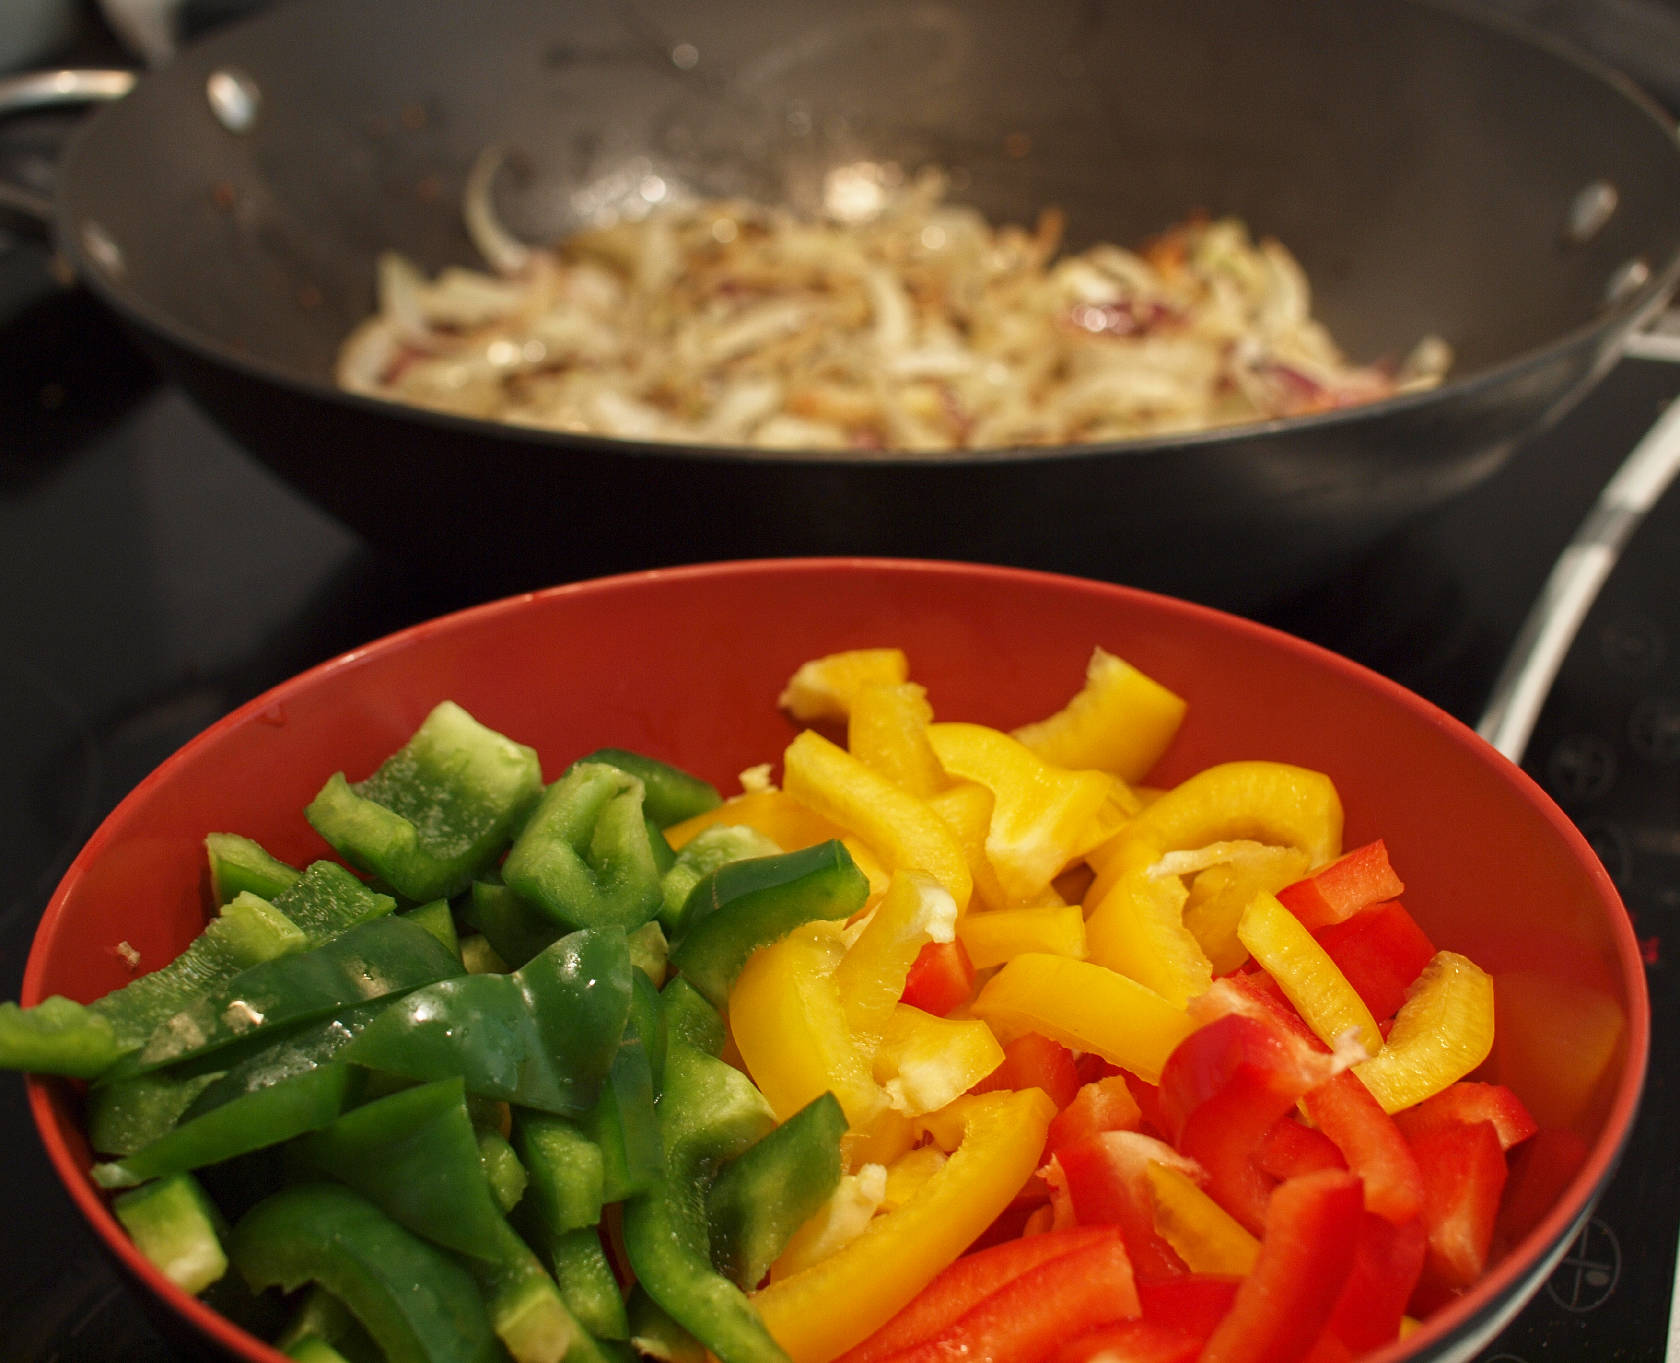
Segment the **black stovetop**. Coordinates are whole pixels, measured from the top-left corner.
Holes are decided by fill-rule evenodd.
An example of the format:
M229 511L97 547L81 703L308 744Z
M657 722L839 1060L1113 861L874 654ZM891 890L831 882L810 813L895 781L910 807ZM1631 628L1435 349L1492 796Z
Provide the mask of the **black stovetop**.
M158 379L109 319L84 296L53 283L45 250L0 227L0 997L15 997L34 924L59 875L102 816L150 769L213 719L272 684L341 650L472 600L470 588L446 588L379 554L276 481ZM1528 1363L1549 1359L1666 1360L1680 1202L1667 1129L1677 1114L1672 1069L1680 1028L1670 965L1680 880L1680 493L1670 493L1639 532L1581 632L1537 727L1524 762L1600 848L1646 943L1654 1010L1653 1066L1642 1116L1619 1176L1572 1254L1483 1360ZM1680 365L1625 359L1577 410L1450 509L1419 522L1315 592L1263 617L1378 669L1473 724L1530 603L1605 479L1680 389ZM183 1356L96 1246L43 1157L16 1078L0 1075L0 1357L20 1363L158 1363Z

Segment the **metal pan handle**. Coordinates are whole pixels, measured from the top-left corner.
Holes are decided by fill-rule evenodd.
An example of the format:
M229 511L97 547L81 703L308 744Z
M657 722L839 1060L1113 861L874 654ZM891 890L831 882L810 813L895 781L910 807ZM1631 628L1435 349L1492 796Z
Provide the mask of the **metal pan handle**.
M1495 683L1477 728L1481 736L1514 762L1520 762L1549 692L1590 609L1636 528L1680 473L1680 401L1673 401L1612 475L1556 562L1524 621ZM1629 357L1680 363L1680 336L1660 327L1631 336L1624 352Z
M135 72L118 69L57 69L0 77L0 121L45 109L113 101L127 95L137 79ZM0 180L0 208L10 209L39 224L44 229L50 225L54 211L50 197L31 187Z

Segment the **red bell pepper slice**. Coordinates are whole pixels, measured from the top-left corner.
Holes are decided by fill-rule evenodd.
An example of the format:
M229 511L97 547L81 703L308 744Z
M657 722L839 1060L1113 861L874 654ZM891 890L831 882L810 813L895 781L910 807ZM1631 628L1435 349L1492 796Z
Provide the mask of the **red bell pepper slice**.
M1292 1115L1286 1115L1273 1125L1266 1135L1256 1156L1257 1163L1264 1172L1274 1178L1280 1180L1326 1169L1347 1169L1347 1160L1333 1141L1321 1131L1304 1123Z
M1119 1227L1132 1258L1136 1276L1139 1281L1187 1273L1187 1266L1155 1228L1153 1195L1148 1183L1147 1166L1152 1160L1183 1168L1189 1162L1161 1141L1134 1131L1098 1133L1062 1148L1046 1168L1044 1176L1064 1201L1076 1224L1083 1226L1106 1225Z
M907 974L901 1001L930 1013L945 1016L973 997L976 973L966 950L958 939L947 942L928 942L920 949Z
M1067 1337L1138 1316L1141 1308L1125 1243L1118 1232L1113 1232L1028 1270L980 1300L928 1338L881 1357L880 1363L945 1363L950 1359L1007 1360L1011 1363L1045 1363Z
M1349 1169L1363 1180L1365 1208L1398 1225L1419 1216L1423 1201L1423 1178L1415 1155L1401 1128L1351 1070L1344 1070L1304 1095L1301 1104L1307 1116L1341 1151Z
M1233 1304L1241 1278L1204 1274L1190 1274L1168 1279L1138 1282L1138 1289L1144 1318L1173 1328L1208 1337Z
M1509 1173L1496 1224L1496 1234L1509 1243L1523 1238L1554 1208L1568 1185L1584 1165L1590 1153L1590 1145L1581 1135L1566 1128L1542 1128L1513 1151L1508 1160Z
M1384 840L1379 839L1352 850L1313 874L1278 891L1276 897L1310 930L1346 920L1369 906L1398 897L1404 890L1403 884L1391 865Z
M1369 1211L1363 1216L1347 1281L1333 1309L1323 1338L1310 1356L1312 1363L1330 1363L1330 1359L1355 1357L1396 1339L1410 1300L1422 1273L1426 1250L1426 1232L1421 1219L1415 1218L1397 1225Z
M1138 1130L1143 1122L1142 1109L1124 1076L1116 1074L1082 1084L1072 1099L1051 1121L1047 1135L1045 1153L1046 1160L1061 1148L1103 1131Z
M977 1305L1015 1280L1051 1261L1062 1259L1078 1251L1113 1240L1116 1232L1112 1227L1087 1227L1056 1231L1015 1239L963 1255L939 1273L921 1292L873 1334L839 1357L835 1363L874 1363L939 1335Z
M1538 1124L1518 1095L1506 1085L1470 1080L1462 1080L1396 1114L1395 1119L1408 1138L1414 1138L1425 1131L1445 1125L1490 1121L1493 1125L1506 1152L1537 1133Z
M1349 1279L1364 1214L1359 1179L1344 1171L1323 1171L1280 1183L1270 1199L1266 1226L1254 1268L1238 1287L1231 1309L1214 1330L1201 1356L1203 1363L1292 1363L1305 1357L1327 1325Z
M1390 901L1367 908L1347 920L1317 930L1313 934L1379 1022L1392 1017L1404 1000L1407 990L1435 954L1434 945L1399 901Z
M1003 1045L1004 1060L971 1090L976 1093L998 1090L1017 1090L1037 1087L1048 1095L1059 1110L1071 1103L1079 1091L1080 1083L1075 1057L1067 1047L1039 1033L1029 1032L1011 1040Z
M1428 1238L1426 1277L1431 1284L1450 1292L1470 1286L1485 1269L1508 1171L1504 1150L1493 1122L1483 1121L1463 1124L1447 1124L1422 1132L1411 1142L1424 1181L1423 1219Z
M1273 1184L1256 1161L1269 1129L1307 1093L1335 1072L1330 1055L1296 1043L1274 1027L1244 1014L1230 1013L1198 1029L1176 1047L1164 1065L1160 1083L1162 1110L1177 1149L1205 1169L1208 1193L1249 1230L1261 1233Z
M1074 1337L1057 1351L1051 1363L1097 1363L1098 1359L1115 1363L1189 1363L1197 1358L1214 1329L1231 1308L1240 1279L1233 1277L1189 1275L1155 1281L1139 1280L1137 1285L1142 1309L1142 1317Z
M1203 1337L1144 1319L1124 1322L1079 1336L1061 1345L1052 1356L1051 1363L1196 1363L1205 1342Z

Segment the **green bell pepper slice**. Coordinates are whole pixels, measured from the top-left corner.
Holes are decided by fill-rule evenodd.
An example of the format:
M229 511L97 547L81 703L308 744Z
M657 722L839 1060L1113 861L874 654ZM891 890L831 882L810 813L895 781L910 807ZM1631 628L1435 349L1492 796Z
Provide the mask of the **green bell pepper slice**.
M663 837L649 827L643 808L644 788L639 778L605 763L580 763L547 788L513 844L501 868L503 882L558 923L569 928L616 926L628 932L653 919L660 906L660 859L653 839Z
M469 1093L563 1115L579 1115L594 1104L610 1069L630 1011L632 967L623 931L582 930L564 936L513 973L468 975L422 987L388 1004L339 1055L343 1060L420 1081L462 1076Z
M656 1109L667 1049L666 1025L660 997L640 971L632 976L632 1002L621 1042L596 1105L580 1119L580 1125L602 1154L604 1199L608 1203L619 1202L651 1186L664 1168L660 1123Z
M759 1286L795 1231L824 1206L838 1185L842 1174L841 1142L848 1127L841 1105L833 1093L825 1093L805 1106L724 1166L710 1187L707 1204L712 1261L719 1272L749 1291Z
M207 835L204 841L213 897L216 904L226 904L242 892L249 892L270 901L295 882L301 873L299 869L274 856L254 840L239 834L217 832Z
M714 808L721 803L721 795L715 786L694 774L670 764L634 751L613 747L603 747L578 759L574 766L583 763L600 763L616 767L639 779L644 787L644 808L647 816L660 830Z
M133 1187L148 1179L210 1166L278 1144L328 1124L346 1108L354 1095L354 1073L344 1064L328 1062L224 1103L196 1117L184 1121L148 1145L118 1161L95 1164L90 1171L93 1180L103 1188Z
M387 998L464 974L459 958L423 926L394 914L357 925L319 946L252 966L158 1025L136 1058L141 1070L206 1055L253 1035L323 1018L372 999Z
M780 854L783 849L767 835L747 825L717 825L701 829L676 853L674 863L663 875L661 885L662 901L658 920L670 936L678 935L682 929L687 901L695 886L711 872L731 862Z
M467 1106L464 1084L458 1077L419 1085L377 1098L342 1114L329 1124L294 1141L290 1153L301 1168L335 1178L368 1197L402 1225L438 1245L483 1258L495 1258L504 1248L499 1226L503 1219L481 1161L478 1140Z
M392 912L395 901L372 891L336 862L317 862L308 868L259 913L250 902L236 898L172 960L87 1005L56 995L26 1009L11 1001L0 1003L0 1068L91 1079L106 1076L146 1042L158 1025L260 961L323 942L356 924Z
M378 1344L389 1363L496 1363L500 1352L477 1283L462 1262L408 1230L362 1195L337 1183L311 1182L291 1185L265 1197L239 1219L228 1239L229 1260L255 1291L276 1287L288 1293L315 1282L346 1306Z
M641 1287L659 1307L724 1363L785 1363L785 1354L770 1335L743 1291L712 1267L705 1204L706 1193L718 1167L759 1140L776 1125L767 1102L741 1071L693 1047L675 1040L668 1042L660 1108L665 1170L652 1186L623 1204L622 1233L626 1255Z
M310 822L348 861L380 878L400 895L415 902L456 895L495 861L542 789L540 762L534 750L487 728L456 703L446 700L433 709L408 741L364 780L351 783L341 771L333 775L304 812Z
M698 882L684 907L682 929L671 946L670 963L718 1009L725 1009L729 990L747 959L757 948L779 940L801 924L817 919L847 919L863 908L869 892L868 880L839 840L831 840L794 851L722 864Z

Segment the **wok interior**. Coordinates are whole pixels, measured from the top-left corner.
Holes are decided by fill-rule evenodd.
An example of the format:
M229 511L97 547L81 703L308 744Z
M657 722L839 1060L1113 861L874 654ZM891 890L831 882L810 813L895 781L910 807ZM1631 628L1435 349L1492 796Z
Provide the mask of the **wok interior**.
M549 240L615 209L648 207L647 188L810 202L825 169L860 159L945 167L962 197L999 221L1031 222L1046 204L1066 211L1069 245L1136 242L1193 212L1238 215L1295 250L1315 285L1317 310L1356 360L1395 358L1431 331L1453 344L1461 376L1499 363L1595 322L1613 273L1631 258L1661 269L1675 253L1676 158L1658 119L1577 64L1426 5L1360 0L1246 4L1067 0L1024 10L1006 0L790 6L518 2L480 7L302 0L209 40L95 120L67 163L61 221L74 249L95 224L122 256L118 273L85 258L100 287L147 323L288 376L326 383L343 334L373 307L374 258L393 246L428 267L478 261L459 219L464 175L486 147L504 146L514 159L496 194L506 222L529 240ZM255 128L242 134L217 124L202 91L209 72L228 66L249 74L263 99ZM1615 186L1620 204L1606 228L1584 247L1566 244L1563 226L1576 195L1599 180Z

